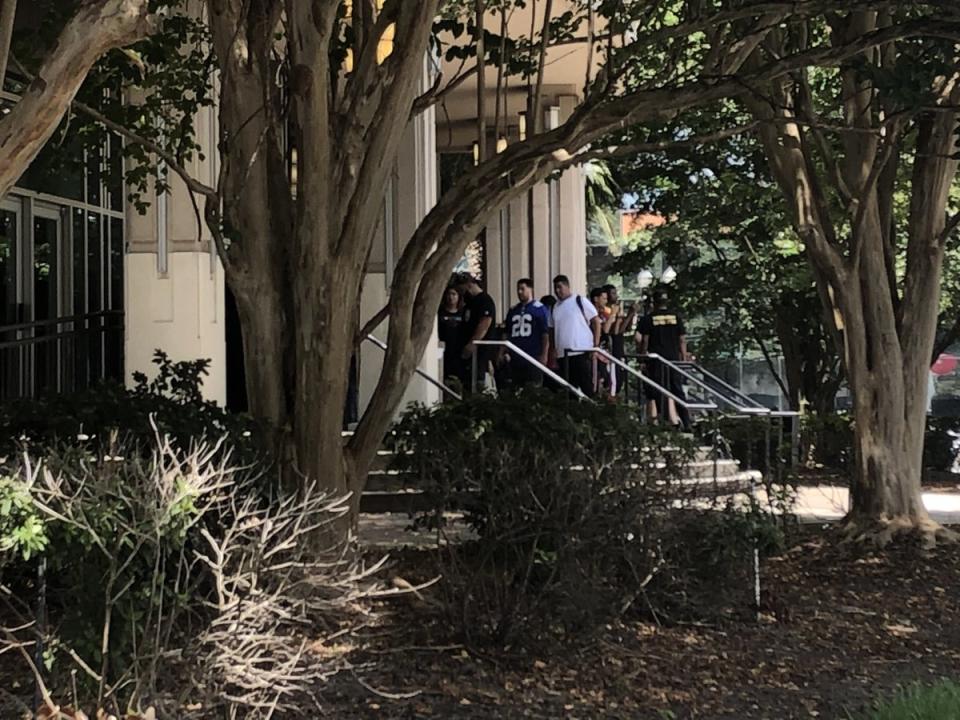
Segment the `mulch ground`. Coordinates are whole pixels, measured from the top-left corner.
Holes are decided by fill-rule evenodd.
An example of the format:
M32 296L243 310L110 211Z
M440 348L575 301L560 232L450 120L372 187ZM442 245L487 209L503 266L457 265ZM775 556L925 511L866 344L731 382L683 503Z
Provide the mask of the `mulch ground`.
M908 542L877 555L837 545L831 531L815 530L797 538L788 553L763 563L764 600L760 620L712 625L681 624L665 627L642 621L606 626L590 637L540 652L518 655L469 652L458 645L449 624L426 603L409 596L382 603L373 624L340 641L355 671L341 674L323 693L328 716L338 718L690 718L825 718L831 720L856 718L879 696L890 694L898 685L960 676L960 546L944 547L925 554ZM428 563L424 550L401 553L392 572L414 581Z

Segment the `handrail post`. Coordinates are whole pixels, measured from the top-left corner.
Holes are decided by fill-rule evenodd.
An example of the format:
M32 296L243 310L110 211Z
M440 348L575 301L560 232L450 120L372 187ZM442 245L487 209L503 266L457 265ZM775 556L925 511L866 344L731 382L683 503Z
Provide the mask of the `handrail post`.
M471 357L471 394L476 393L477 391L478 376L479 372L478 354L479 350L475 345Z

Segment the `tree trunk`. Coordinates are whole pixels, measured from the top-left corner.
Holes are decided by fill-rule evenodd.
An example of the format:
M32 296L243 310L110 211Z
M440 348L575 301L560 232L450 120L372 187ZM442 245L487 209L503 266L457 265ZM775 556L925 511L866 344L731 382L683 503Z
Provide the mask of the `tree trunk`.
M86 4L67 22L56 43L22 97L0 121L0 198L6 195L50 138L65 114L93 64L108 50L130 44L146 36L153 29L147 0L101 0Z
M222 197L222 209L207 222L224 226L211 228L229 238L229 246L221 249L226 279L236 299L243 340L246 390L251 414L270 425L274 451L285 475L290 463L291 402L293 393L290 276L288 248L292 225L291 189L271 87L276 67L271 55L273 31L281 10L266 3L257 4L245 11L243 3L220 0L210 5L210 28L220 70L219 124L221 169L218 191Z
M953 535L933 521L923 503L921 487L923 445L926 423L926 384L929 354L933 344L939 293L942 252L933 245L926 257L925 298L911 298L912 317L908 320L919 334L910 339L898 334L897 311L886 278L883 240L878 213L868 210L860 227L855 229L854 245L860 247L860 263L847 286L838 293L845 324L847 374L854 401L854 437L855 467L851 487L851 505L846 521L850 536L871 539L881 547L901 532L918 532L927 546ZM913 347L910 342L921 342L922 348Z
M293 423L298 469L304 476L318 480L328 492L340 495L355 491L351 501L352 517L357 514L362 484L357 477L350 476L342 434L342 426L355 328L350 303L355 302L359 280L342 271L335 262L326 261L309 272L301 271L296 281L295 379L296 391L293 406Z
M289 432L289 404L290 382L285 349L291 346L287 325L283 319L286 315L283 301L272 288L264 288L254 283L232 282L231 288L235 296L241 325L244 357L253 360L245 362L244 370L249 411L254 417L267 421L282 436Z
M919 531L927 543L946 538L950 534L931 519L923 503L921 490L922 458L926 416L914 412L912 417L907 415L907 397L916 393L925 394L927 388L911 381L893 359L883 359L872 372L865 367L850 367L851 387L855 399L856 417L854 432L855 467L851 487L851 507L846 520L851 535L858 538L868 537L881 546L890 541L895 534L905 531Z

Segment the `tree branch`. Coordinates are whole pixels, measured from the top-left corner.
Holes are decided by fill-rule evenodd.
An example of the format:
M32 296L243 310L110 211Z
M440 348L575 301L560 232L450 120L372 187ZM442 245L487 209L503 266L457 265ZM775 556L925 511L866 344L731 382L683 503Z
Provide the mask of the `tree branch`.
M360 330L355 339L355 346L359 346L366 339L368 335L375 331L390 314L390 307L389 303L375 313L363 326Z
M4 89L3 88L7 65L7 60L10 52L12 36L15 21L17 5L17 0L0 0L0 90Z
M9 112L0 118L0 146L3 150L3 161L0 165L0 197L4 196L27 168L51 137L94 63L108 50L129 44L148 35L153 29L154 19L149 13L147 0L100 0L83 4L74 16L65 25L52 49L43 62L35 78Z
M80 101L74 100L70 105L74 109L122 136L133 143L141 145L158 157L184 181L190 191L209 197L219 197L216 190L195 179L177 159L174 155L149 139L112 120L104 114ZM11 56L11 61L15 68L29 80L33 81L34 77L15 57Z
M449 83L441 88L442 78L442 74L438 73L433 85L430 90L416 98L413 104L411 115L411 119L422 112L439 103L448 95L457 88L461 86L464 82L477 72L477 65L475 64L469 69L457 74Z
M538 57L537 78L534 88L529 121L531 125L531 132L536 135L542 126L541 109L542 98L541 98L544 79L546 55L550 40L550 22L552 15L553 0L545 0L544 16L542 31L541 44Z

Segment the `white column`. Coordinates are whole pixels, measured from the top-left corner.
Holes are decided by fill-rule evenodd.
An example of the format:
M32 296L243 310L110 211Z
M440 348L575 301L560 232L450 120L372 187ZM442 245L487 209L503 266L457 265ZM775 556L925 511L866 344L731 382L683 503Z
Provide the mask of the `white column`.
M392 243L393 247L384 249L385 264L395 264L397 256L424 218L436 204L438 191L437 183L436 124L435 108L430 108L417 116L407 127L397 160L395 191L387 206L384 229L378 242ZM360 321L365 322L386 303L389 293L387 278L392 278L392 267L386 267L383 272L369 272L365 280ZM364 410L375 388L382 366L383 352L366 342L361 350L360 395L360 412ZM416 374L408 386L403 405L413 402L431 404L440 400L440 391ZM435 330L418 365L425 372L437 380L441 376L438 339ZM420 90L425 91L432 87L434 75L429 57L425 57ZM382 340L386 340L388 325L385 321L375 333Z
M134 371L152 377L156 368L152 361L155 350L163 350L175 361L205 359L210 360L209 375L204 378L203 391L206 397L220 403L226 400L225 328L223 307L225 294L223 270L212 249L209 232L204 223L198 223L193 203L185 186L179 178L171 176L169 194L162 203L153 202L144 216L131 207L127 209L127 250L125 257L125 363L126 381L130 385ZM197 138L205 145L203 162L196 155L188 168L194 175L215 182L216 124L214 109L210 108L195 119ZM202 218L203 198L197 198Z
M580 166L574 166L563 173L560 178L560 250L561 272L570 278L572 289L576 292L587 293L586 250L585 177ZM564 120L570 116L576 108L579 99L574 96L560 96L560 115Z
M521 278L531 276L529 245L529 230L527 206L527 194L525 193L510 203L509 221L510 245L510 276L507 290L508 294L509 304L516 302L515 293L516 282ZM535 286L535 291L541 295L545 292ZM506 308L504 308L503 317L506 313Z
M533 279L538 293L543 294L552 293L552 281L550 261L550 222L548 188L547 183L540 183L532 189L532 217L533 241L532 245L533 255Z

